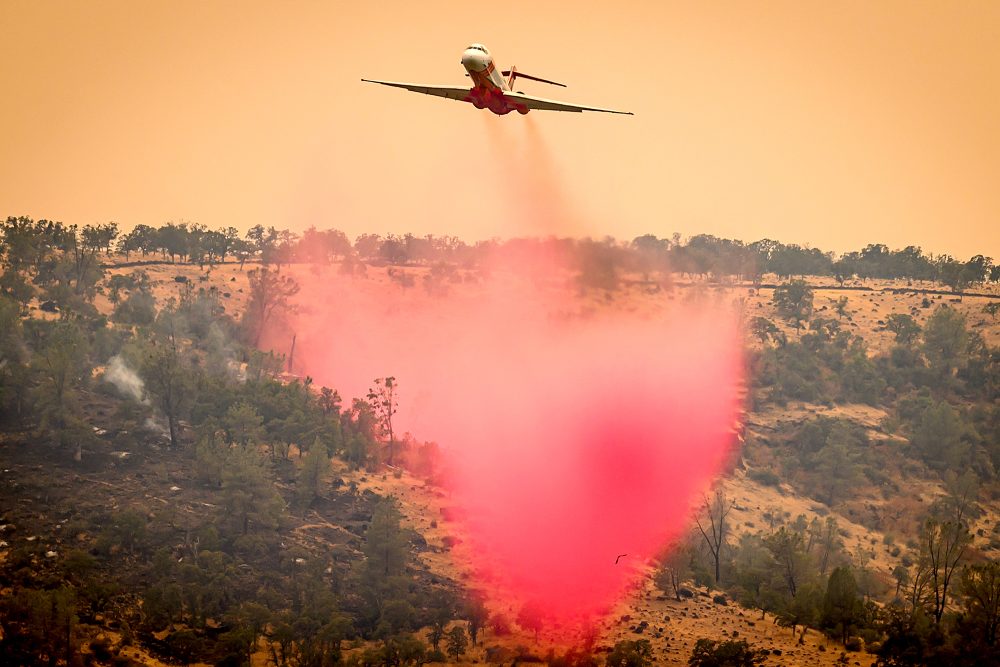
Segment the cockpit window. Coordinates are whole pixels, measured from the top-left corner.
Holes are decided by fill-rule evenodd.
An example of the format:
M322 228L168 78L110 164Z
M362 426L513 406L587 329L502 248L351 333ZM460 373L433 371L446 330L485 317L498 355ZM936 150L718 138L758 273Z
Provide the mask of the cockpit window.
M488 53L487 49L482 45L480 44L473 44L468 47L468 48L472 50L476 50L480 51L484 53Z

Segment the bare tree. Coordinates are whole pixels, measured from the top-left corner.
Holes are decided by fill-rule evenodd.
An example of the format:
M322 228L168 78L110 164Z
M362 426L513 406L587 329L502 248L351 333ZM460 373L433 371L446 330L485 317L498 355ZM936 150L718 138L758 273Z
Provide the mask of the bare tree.
M958 521L941 521L930 517L925 523L921 536L921 548L927 562L930 594L935 622L939 624L947 604L948 590L952 579L971 541L971 536L964 522Z
M928 599L928 588L930 580L930 570L927 558L921 555L916 565L914 575L909 579L909 583L906 590L907 594L907 599L912 613L915 613L918 607L922 607Z
M976 511L976 499L978 495L978 483L974 474L968 473L961 476L951 473L946 475L945 486L948 494L938 502L932 510L932 515L925 522L921 532L921 551L920 558L928 588L926 599L933 612L936 624L940 622L947 605L949 588L972 540L967 523L967 517Z
M720 582L721 560L722 552L726 545L727 535L727 527L726 518L735 505L735 501L726 497L724 490L720 488L716 490L714 497L710 499L706 494L704 498L703 508L707 516L710 527L710 534L703 526L701 517L696 517L696 523L711 553L714 562L716 583Z

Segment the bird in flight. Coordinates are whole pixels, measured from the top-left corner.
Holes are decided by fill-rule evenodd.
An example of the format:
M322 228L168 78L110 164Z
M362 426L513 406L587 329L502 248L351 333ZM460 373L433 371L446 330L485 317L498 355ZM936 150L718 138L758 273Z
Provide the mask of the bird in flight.
M616 566L618 564L620 559L629 555L627 554L621 554L619 555L618 555L615 561Z

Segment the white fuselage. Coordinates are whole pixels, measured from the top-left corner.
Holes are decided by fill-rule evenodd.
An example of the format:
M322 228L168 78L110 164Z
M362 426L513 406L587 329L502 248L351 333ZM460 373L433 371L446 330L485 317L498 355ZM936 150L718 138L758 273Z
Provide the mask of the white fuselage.
M504 93L511 90L508 82L496 68L493 59L486 47L480 44L473 44L463 52L461 63L474 83L468 100L478 108L487 108L494 113L502 115L515 110L523 114L529 113L524 105L512 103L509 99L505 98Z

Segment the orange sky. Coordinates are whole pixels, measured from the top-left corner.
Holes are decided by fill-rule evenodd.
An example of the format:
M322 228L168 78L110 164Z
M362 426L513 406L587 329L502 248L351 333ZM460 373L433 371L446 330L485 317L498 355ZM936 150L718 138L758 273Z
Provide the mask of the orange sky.
M582 2L422 3L24 2L0 2L0 215L26 215L83 223L117 220L121 226L186 219L216 226L338 227L353 235L368 231L454 234L470 240L498 235L543 233L555 227L538 218L564 217L576 234L632 236L708 233L751 241L764 237L842 251L876 241L966 257L980 252L1000 259L1000 2ZM568 83L566 90L528 81L518 87L531 94L634 111L635 117L537 112L498 118L467 105L359 82L364 77L443 84L464 82L460 53L472 41L485 42L502 66Z

